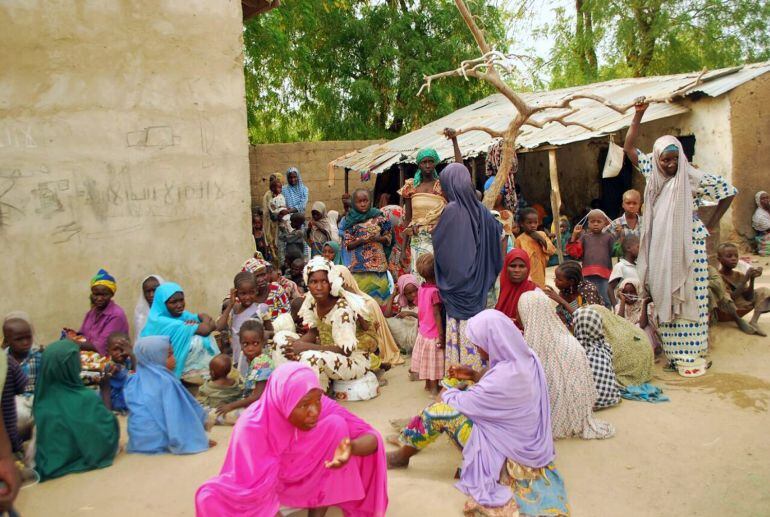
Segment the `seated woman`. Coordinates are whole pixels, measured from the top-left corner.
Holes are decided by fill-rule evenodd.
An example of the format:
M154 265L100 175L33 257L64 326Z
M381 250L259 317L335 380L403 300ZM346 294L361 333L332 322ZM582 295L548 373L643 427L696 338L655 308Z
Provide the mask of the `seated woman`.
M599 305L591 305L587 307L597 312L601 319L605 340L612 350L612 363L616 379L620 386L632 386L644 384L651 380L654 360L654 351L647 335L642 329L603 306Z
M551 419L545 374L536 354L528 347L521 333L507 316L495 310L486 310L468 320L467 336L491 366L483 375L466 367L452 367L455 377L478 382L467 390L451 389L442 392L442 402L431 405L412 420L397 438L402 448L388 454L388 468L407 467L410 458L438 438L442 431L462 450L463 461L458 488L469 497L464 508L467 515L477 511L485 515L517 515L517 511L526 515L568 515L565 488L553 463L555 454L551 429Z
M165 336L169 338L172 346L175 363L174 375L197 384L201 384L200 376L208 371L210 361L218 352L210 334L216 329L216 323L211 317L203 313L196 314L185 311L185 297L181 286L170 281L157 287L147 322L140 337Z
M80 378L81 363L78 345L69 340L60 340L46 347L43 353L40 369L37 375L33 414L36 425L36 470L43 481L73 473L111 466L118 450L119 430L117 419L104 405L97 392L86 388Z
M345 515L384 517L388 505L385 454L381 436L374 428L324 395L315 373L308 366L298 363L289 363L278 367L270 377L263 397L244 412L235 424L224 464L219 474L202 485L196 493L196 514L200 517L215 517L227 515L278 516L281 506L308 509L311 516L323 516L328 507L338 506Z
M597 398L597 394L591 367L584 348L560 320L554 311L550 301L542 291L533 291L522 294L519 304L519 312L524 328L524 336L527 343L535 352L541 360L547 381L550 403L553 435L555 439L578 436L584 439L599 439L610 438L616 433L612 424L594 418L593 409Z
M332 235L337 232L337 228L333 227L327 213L326 205L322 201L318 201L312 204L311 213L311 219L308 223L306 233L307 241L310 247L311 252L311 256L321 255L325 244L330 241L333 241Z
M528 253L519 247L512 250L506 255L500 277L500 294L495 308L508 316L520 330L524 328L520 320L518 306L521 296L528 291L539 290L536 284L529 279L530 265L530 258Z
M620 402L620 394L612 361L612 349L605 339L602 319L597 311L589 307L583 307L574 312L574 336L581 344L585 350L593 375L597 396L594 406L595 410L613 406Z
M383 311L390 331L395 341L401 350L410 354L416 341L418 323L417 294L419 286L416 277L410 274L406 274L398 277L397 287Z
M353 194L353 206L345 218L343 244L350 253L351 258L349 267L361 289L375 299L380 305L384 305L390 294L390 289L388 277L388 260L384 249L391 246L393 237L391 224L379 209L372 208L370 193L365 189L358 189Z
M101 269L91 280L90 288L91 292L90 298L91 308L87 313L78 333L70 329L65 329L66 337L78 343L82 350L96 352L102 356L107 356L107 337L114 332L129 333L129 326L124 310L112 300L116 290L116 281L105 269Z
M304 275L309 290L299 311L299 315L308 331L297 340L289 340L281 347L285 358L299 361L310 366L318 375L323 389L328 390L330 380L355 380L363 377L370 368L370 352L361 348L357 334L357 322L359 318L369 318L364 300L359 296L343 289L343 280L337 267L322 257L313 257L306 267Z
M758 191L755 196L755 202L757 206L752 218L752 226L756 233L755 240L757 244L757 253L761 256L770 256L770 194L764 191Z
M559 291L557 292L548 285L544 290L549 297L558 304L556 311L560 318L570 329L573 325L573 314L577 309L586 305L597 304L603 304L602 299L595 285L583 279L581 263L574 261L566 261L556 269L554 283Z
M364 300L366 308L366 315L363 320L371 322L368 329L366 323L359 321L359 333L366 333L373 335L376 343L371 351L377 350L381 365L385 367L402 364L406 361L402 357L378 302L370 296L361 290L354 276L346 266L334 266L342 277L344 289L359 296Z
M134 348L137 365L137 373L128 379L124 394L129 410L127 429L129 437L127 451L131 453L158 454L162 453L183 454L193 454L207 450L213 443L208 440L204 426L207 416L205 411L172 373L175 367L173 351L168 336L149 336L138 339Z

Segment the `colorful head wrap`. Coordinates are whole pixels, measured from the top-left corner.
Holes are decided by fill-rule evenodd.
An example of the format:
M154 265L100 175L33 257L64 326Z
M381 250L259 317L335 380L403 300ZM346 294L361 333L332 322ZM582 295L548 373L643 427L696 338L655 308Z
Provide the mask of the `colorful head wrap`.
M253 274L259 274L263 272L267 269L268 262L262 259L254 258L250 258L243 263L241 271L244 272L249 272Z
M90 286L93 287L99 285L104 286L111 290L113 294L116 292L116 282L114 277L109 274L106 270L100 269L98 272L91 280Z
M419 164L426 158L432 158L437 165L440 161L440 158L437 152L432 148L424 148L419 151L416 158L416 162L418 165L418 169L414 177L414 187L418 186L422 181L422 172L419 168ZM433 178L438 179L438 175L434 168L433 174Z

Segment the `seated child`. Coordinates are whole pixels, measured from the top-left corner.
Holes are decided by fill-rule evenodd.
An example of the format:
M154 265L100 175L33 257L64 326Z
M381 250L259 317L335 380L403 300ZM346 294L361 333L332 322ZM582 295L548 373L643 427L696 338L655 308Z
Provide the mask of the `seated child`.
M303 272L306 264L304 258L297 258L291 262L290 266L290 270L288 272L288 276L290 281L294 282L303 293L307 291L307 286L305 285Z
M654 324L654 308L650 297L640 298L641 284L639 278L624 278L619 284L618 295L619 302L616 308L616 313L638 327L645 331L656 355L662 351L662 346L659 338L657 329Z
M229 424L234 424L241 412L251 404L259 399L265 388L267 380L274 369L274 365L271 355L264 349L265 339L265 332L261 321L252 319L244 322L240 329L240 340L243 354L249 363L249 372L243 385L242 399L216 407L217 420L221 419Z
M425 390L435 395L439 388L438 383L444 376L444 363L445 329L442 316L442 304L438 289L435 283L434 258L432 253L425 253L418 258L416 264L417 272L424 280L417 293L418 320L418 331L412 354L411 371L417 373L419 380L425 380Z
M614 266L609 278L609 287L608 294L613 307L617 305L619 285L623 280L630 279L638 279L636 264L639 252L639 238L635 235L630 235L623 239L621 247L623 255Z
M215 409L227 404L234 402L240 399L243 393L244 383L238 371L232 368L232 361L229 355L219 354L212 359L210 363L210 378L202 385L197 394L196 398L206 409ZM223 424L224 420L220 419L216 419L216 423ZM209 411L210 418L212 415L213 411Z
M582 257L582 273L585 281L592 283L597 289L605 306L610 307L610 302L608 281L613 267L612 262L612 255L615 236L609 233L604 233L603 228L611 221L601 209L592 209L586 217L588 224L588 232L584 232L583 225L576 225L567 248L569 255L576 257Z
M16 407L19 433L23 438L28 436L31 432L33 424L32 410L36 381L41 362L42 350L35 343L31 325L26 314L20 312L12 313L5 319L2 327L3 337L3 345L9 356L16 360L27 379L27 384L22 394L16 397Z
M766 335L758 325L758 318L762 314L770 311L770 289L754 287L755 279L762 275L762 267L752 267L745 263L742 264L746 270L743 274L735 269L739 266L739 255L737 246L732 243L723 243L718 248L718 259L721 266L719 272L730 295L736 307L738 316L742 316L753 310L753 315L749 324L761 337Z
M419 289L419 284L415 276L410 274L406 274L398 277L396 288L384 307L383 312L392 335L397 344L402 351L408 354L412 352L417 336L418 316L417 297Z
M7 361L8 368L4 386L2 392L2 398L0 402L2 407L3 420L13 453L23 453L22 440L18 430L18 421L16 407L16 397L22 395L25 391L27 383L27 378L18 363L13 357L9 355Z
M545 285L545 271L549 258L556 253L556 249L551 241L545 233L537 230L540 224L540 217L536 209L531 208L527 208L521 211L521 227L523 231L516 239L516 247L524 249L530 257L531 268L530 271L530 278L536 285L542 289Z
M105 398L105 404L110 403L106 406L114 411L125 413L128 409L124 396L124 388L130 373L133 369L133 365L130 353L130 343L129 336L122 332L113 332L108 336L107 345L110 360L105 366L104 372L109 381L102 384L109 389L109 396Z

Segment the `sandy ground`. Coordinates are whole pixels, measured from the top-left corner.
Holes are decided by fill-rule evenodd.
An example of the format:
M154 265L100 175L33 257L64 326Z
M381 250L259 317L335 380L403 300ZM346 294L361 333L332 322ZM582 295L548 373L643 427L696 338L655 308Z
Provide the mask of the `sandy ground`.
M768 402L770 398L770 339L743 335L731 324L722 324L713 330L711 356L713 367L703 378L685 379L656 367L653 382L664 389L672 402L657 404L625 401L599 415L617 427L616 437L604 441L558 440L556 464L565 480L573 516L770 515L770 452ZM211 435L220 445L205 453L187 457L119 455L111 468L67 477L23 489L17 501L17 508L24 517L58 515L171 516L194 515L194 491L207 478L217 473L226 451L230 428L216 427ZM463 496L454 488L452 476L462 457L443 437L439 442L414 458L408 470L389 472L390 515L462 515ZM386 373L389 384L377 399L347 405L372 424L385 435L391 433L388 419L411 416L430 402L420 383L408 382L405 366ZM770 287L770 264L766 259L759 262L766 269L759 285ZM760 320L763 329L770 335L770 315Z

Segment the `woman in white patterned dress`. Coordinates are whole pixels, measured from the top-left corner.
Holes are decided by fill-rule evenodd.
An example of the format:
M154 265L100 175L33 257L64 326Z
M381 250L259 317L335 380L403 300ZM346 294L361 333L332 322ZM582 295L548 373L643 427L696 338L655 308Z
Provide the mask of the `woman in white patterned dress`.
M629 159L647 179L644 198L646 208L637 267L642 285L654 302L663 349L670 362L670 367L685 366L708 353L708 270L706 239L709 235L708 229L716 225L729 207L737 190L720 176L700 172L688 162L680 142L670 134L657 139L650 156L635 148L634 143L647 104L637 104L634 118L627 134L624 149ZM706 225L698 218L697 209L704 204L707 198L718 203Z

